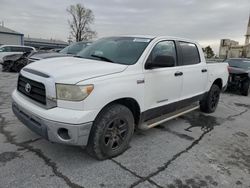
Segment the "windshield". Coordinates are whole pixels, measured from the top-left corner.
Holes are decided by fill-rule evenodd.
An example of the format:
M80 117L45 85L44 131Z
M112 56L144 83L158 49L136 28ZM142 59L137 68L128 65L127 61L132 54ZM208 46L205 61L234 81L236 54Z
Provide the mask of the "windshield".
M66 47L60 51L60 53L67 54L71 54L75 55L76 54L82 50L88 45L91 43L83 42L77 42L79 43L74 43Z
M151 40L152 39L145 38L123 37L107 37L109 38L104 38L99 40L95 42L90 46L86 48L82 51L77 54L78 57L80 57L88 59L92 59L111 62L114 63L129 65L135 64Z
M250 59L248 62L247 60L243 61L232 60L228 60L228 63L230 67L234 67L244 69L250 70Z

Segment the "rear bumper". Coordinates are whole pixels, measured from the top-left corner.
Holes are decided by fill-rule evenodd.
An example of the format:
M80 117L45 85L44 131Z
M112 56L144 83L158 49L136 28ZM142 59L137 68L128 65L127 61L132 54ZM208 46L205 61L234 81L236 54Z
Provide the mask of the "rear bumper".
M30 112L19 105L14 101L13 101L12 105L12 109L17 118L25 125L34 132L41 136L42 137L52 142L74 145L82 146L86 146L88 141L88 139L92 125L92 122L79 124L72 124L53 121L42 118Z

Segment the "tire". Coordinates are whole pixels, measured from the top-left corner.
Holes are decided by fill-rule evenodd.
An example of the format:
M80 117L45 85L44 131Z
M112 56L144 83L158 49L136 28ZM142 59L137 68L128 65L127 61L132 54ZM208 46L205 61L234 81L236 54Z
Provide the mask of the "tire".
M15 72L19 73L24 66L25 68L25 65L23 64L18 64L17 66L16 64L15 71Z
M118 104L113 104L103 109L97 117L95 121L91 130L87 147L87 152L93 157L99 160L102 160L114 157L124 152L128 147L131 139L134 132L134 118L132 112L126 107L122 105Z
M5 63L3 63L2 66L2 72L10 72L10 65Z
M250 82L249 80L247 80L242 83L241 94L245 96L248 96L249 92L249 88Z
M200 102L200 109L202 112L209 113L213 113L216 109L220 98L220 94L221 90L218 85L213 84L210 89L209 91Z

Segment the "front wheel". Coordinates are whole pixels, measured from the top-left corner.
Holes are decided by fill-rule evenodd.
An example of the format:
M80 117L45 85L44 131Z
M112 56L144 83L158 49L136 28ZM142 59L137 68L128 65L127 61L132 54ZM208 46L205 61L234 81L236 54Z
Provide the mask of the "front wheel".
M218 85L213 84L210 89L209 91L200 102L200 107L201 111L207 113L211 113L215 111L217 107L220 97L220 94L221 90Z
M114 104L109 106L102 110L94 122L90 135L87 147L87 150L90 155L100 160L102 160L114 157L124 152L128 147L132 136L134 131L134 118L132 112L126 107L122 105L118 104Z

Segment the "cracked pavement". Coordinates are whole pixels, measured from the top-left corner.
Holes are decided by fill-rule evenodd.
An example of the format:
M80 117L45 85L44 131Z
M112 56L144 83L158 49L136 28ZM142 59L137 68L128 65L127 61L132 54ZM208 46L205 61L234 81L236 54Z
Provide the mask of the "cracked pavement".
M162 187L173 188L218 187L250 187L250 98L234 94L226 93L222 95L217 111L212 114L206 114L196 111L187 114L149 130L136 132L130 144L130 148L123 154L110 160L97 161L87 155L83 148L50 143L32 132L16 119L11 110L11 99L10 95L16 86L17 73L0 73L0 187L81 187L89 188L98 187L117 187L158 188Z

